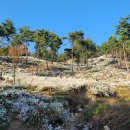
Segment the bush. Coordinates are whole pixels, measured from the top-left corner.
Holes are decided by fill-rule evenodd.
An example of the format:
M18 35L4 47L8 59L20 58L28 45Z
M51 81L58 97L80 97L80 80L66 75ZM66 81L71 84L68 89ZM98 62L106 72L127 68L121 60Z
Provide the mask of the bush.
M0 56L4 56L5 54L5 48L1 48L0 46Z
M26 120L25 118L24 123L28 126L34 127L37 126L39 128L41 128L44 123L44 121L43 121L45 114L44 116L44 112L40 111L41 110L37 108L39 107L35 107L30 109L29 110L26 114Z
M85 117L88 121L91 120L91 119L105 110L105 105L101 104L103 103L97 103L96 101L96 103L88 105L87 107L86 105Z
M65 62L65 55L63 54L59 54L57 57L57 62Z
M33 127L37 126L39 128L43 128L49 125L50 124L55 127L56 125L60 125L64 123L64 114L60 112L57 110L55 109L57 108L52 108L51 103L50 105L48 104L46 108L44 107L40 107L38 106L30 108L26 114L26 119L24 121L25 124L30 127L30 126Z
M58 99L49 97L45 97L39 94L33 94L22 89L24 87L20 87L14 86L16 87L9 87L6 89L1 90L0 97L0 130L3 130L9 123L10 119L7 113L6 109L10 111L10 115L11 114L14 114L14 116L29 127L33 127L49 129L48 128L49 125L53 126L53 128L57 127L57 125L61 125L66 122L71 119L70 118L69 110L67 106L64 105L67 104L67 101L59 101ZM12 116L11 117L13 120Z
M10 118L7 113L6 109L0 106L1 107L0 110L0 130L2 130L9 125L10 121Z

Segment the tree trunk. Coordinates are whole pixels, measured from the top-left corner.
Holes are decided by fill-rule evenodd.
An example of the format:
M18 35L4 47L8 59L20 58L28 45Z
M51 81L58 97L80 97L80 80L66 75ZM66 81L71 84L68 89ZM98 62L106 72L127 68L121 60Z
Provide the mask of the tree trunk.
M120 68L119 61L119 55L117 50L116 48L115 53L116 63L118 68Z
M1 68L0 77L2 77L2 73L3 71L1 66Z
M93 58L91 56L91 69L93 65Z
M7 48L5 54L6 52L8 57L8 53L10 42L10 41L9 37L6 37L7 41Z
M121 50L119 56L120 68L122 68L122 59Z
M54 56L53 54L51 61L52 65L54 61Z
M37 76L39 72L39 62L37 62L36 74Z
M86 53L85 60L85 67L87 71L88 68L88 53Z
M46 64L47 70L49 70L48 59L48 55L46 51Z
M127 56L125 50L125 44L123 42L123 52L124 60L127 71L129 71L128 61Z
M25 67L27 67L28 59L28 54L26 54L25 65Z
M40 45L38 45L37 58L37 60L41 59L40 58ZM38 60L37 62L37 66L36 71L36 75L38 75L39 71L39 62Z
M48 59L46 59L46 64L47 70L49 70L48 61Z
M73 65L74 54L72 53L74 52L73 45L72 46L72 52L71 56L72 58L71 67L71 71L74 72Z
M53 55L51 61L52 65L54 61L54 58L56 58L54 53L51 55Z
M122 61L121 50L119 52L119 67L122 68Z
M15 85L16 77L16 65L14 61L13 66L13 82Z
M80 63L78 60L77 65L77 70L81 71L79 70L81 70Z
M25 63L25 67L27 67L28 59L28 54L27 50L26 51L26 56ZM26 49L27 49L27 44L26 45Z

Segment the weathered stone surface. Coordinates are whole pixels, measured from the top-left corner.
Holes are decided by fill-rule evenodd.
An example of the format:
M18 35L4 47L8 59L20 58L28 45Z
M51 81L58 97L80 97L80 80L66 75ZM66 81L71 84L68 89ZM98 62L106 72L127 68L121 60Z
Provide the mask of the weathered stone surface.
M54 69L50 72L46 72L45 76L40 76L32 75L32 71L30 74L26 69L18 68L17 67L16 76L16 82L20 84L22 84L26 86L36 86L36 91L40 91L44 88L47 87L58 88L62 90L69 90L73 88L77 88L82 86L86 86L86 89L93 94L100 94L106 96L112 95L114 94L114 90L116 86L130 86L130 82L128 74L128 72L122 69L119 69L114 66L113 59L111 58L106 58L105 56L101 56L97 58L94 58L95 65L91 69L75 72L75 74L70 73L68 70L69 65L54 63L54 67L55 66L63 69ZM6 84L11 82L12 81L13 81L12 69L12 64L3 62L2 65L2 66L5 70L5 72L7 72L4 76L3 74L3 78L5 78L5 81L1 82L0 85ZM35 60L33 61L37 60L31 57L31 58L28 59L32 61ZM40 61L42 65L45 62L41 60Z

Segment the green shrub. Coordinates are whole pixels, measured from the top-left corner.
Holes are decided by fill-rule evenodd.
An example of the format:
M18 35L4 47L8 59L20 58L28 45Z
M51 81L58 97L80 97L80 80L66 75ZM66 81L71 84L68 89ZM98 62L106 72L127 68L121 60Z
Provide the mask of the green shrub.
M9 125L10 121L10 118L7 113L6 109L0 106L1 107L0 110L0 130L2 130Z
M44 126L44 124L53 124L51 125L56 126L58 124L63 124L63 115L56 110L55 110L48 106L49 107L45 108L36 107L29 110L26 115L26 120L24 122L26 125L30 127L30 126L33 127L37 126L39 128L43 128Z
M91 119L105 110L105 106L101 103L96 103L86 106L85 117L87 120L91 120Z
M43 124L44 113L41 111L37 109L39 108L33 108L29 110L26 115L26 120L24 122L26 125L30 127L30 126L33 127L38 126L36 127L41 128Z

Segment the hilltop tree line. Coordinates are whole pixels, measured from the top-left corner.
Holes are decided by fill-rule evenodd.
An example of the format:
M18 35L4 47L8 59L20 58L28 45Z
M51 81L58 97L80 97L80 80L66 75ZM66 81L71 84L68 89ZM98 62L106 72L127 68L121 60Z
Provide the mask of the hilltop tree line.
M120 20L118 25L116 26L116 30L114 35L109 37L107 41L102 44L102 52L107 55L107 54L111 54L113 58L118 59L118 63L117 63L119 68L122 68L124 65L125 63L125 68L126 68L128 72L129 70L129 66L130 66L128 62L130 59L130 26L129 19L130 21L130 16L128 16L124 18L120 18L122 19Z
M106 55L110 54L115 58L119 59L118 67L120 67L120 68L125 64L126 69L129 71L129 66L128 61L130 57L130 24L129 22L130 16L125 17L121 19L116 27L115 34L108 39L108 41L104 42L101 46L97 46L93 41L92 39L88 38L85 37L83 32L81 31L77 31L71 32L67 35L69 36L60 37L56 34L45 29L41 29L33 30L26 26L16 29L12 21L10 20L5 20L5 22L1 23L0 26L0 55L8 56L12 56L17 54L16 58L24 55L26 58L25 64L27 65L28 55L29 53L26 48L30 45L29 44L35 43L35 51L34 56L38 58L39 59L44 59L46 62L47 69L49 69L48 62L49 61L53 63L55 61L61 61L63 62L68 60L71 59L71 68L73 72L73 67L76 62L80 68L80 64L84 64L87 68L88 66L88 59L92 59L90 60L93 61L93 58L101 55L106 54ZM66 48L64 49L64 53L58 55L58 51L61 46L62 46L65 39L68 39L71 46L70 48ZM19 45L23 44L27 47L25 48L20 48L19 50ZM17 51L18 49L19 53L13 53L13 50Z
M96 46L92 40L88 38L84 38L84 33L81 31L77 31L69 33L68 36L62 37L62 38L53 32L43 29L31 30L29 27L25 26L18 29L15 28L13 23L9 20L7 20L1 24L0 25L0 50L0 55L9 56L14 55L12 51L13 51L13 47L15 51L17 47L17 50L22 51L17 54L22 56L22 55L26 56L26 63L27 65L28 52L26 48L20 48L19 50L19 45L23 45L24 44L27 48L29 45L30 44L35 43L35 52L34 56L38 58L38 59L42 59L46 60L46 64L48 70L49 69L48 65L48 61L51 61L52 63L55 61L65 61L69 59L73 59L71 60L74 61L79 65L80 62L83 61L86 63L88 58L92 55L93 55L96 50ZM71 44L71 48L65 48L64 53L65 54L59 54L58 56L58 51L61 46L62 46L63 42L66 38L67 39L71 42L68 42ZM73 61L72 63L72 71L73 69Z

